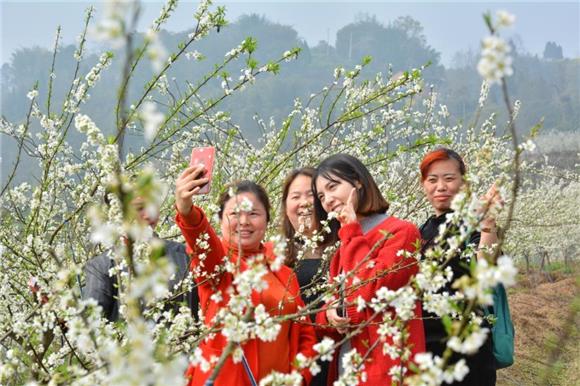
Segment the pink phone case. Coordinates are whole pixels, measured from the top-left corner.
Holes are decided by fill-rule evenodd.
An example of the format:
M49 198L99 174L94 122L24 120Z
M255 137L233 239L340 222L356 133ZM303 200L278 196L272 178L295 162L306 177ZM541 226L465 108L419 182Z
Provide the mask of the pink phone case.
M191 157L190 166L201 164L205 165L206 172L203 177L210 179L207 184L203 185L197 194L205 194L209 193L210 189L211 182L214 162L215 156L215 147L201 147L199 148L195 148L192 150Z

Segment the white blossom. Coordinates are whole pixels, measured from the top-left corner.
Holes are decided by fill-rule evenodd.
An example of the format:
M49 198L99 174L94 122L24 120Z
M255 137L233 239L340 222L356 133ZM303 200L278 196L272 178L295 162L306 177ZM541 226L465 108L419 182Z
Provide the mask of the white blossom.
M497 36L488 36L483 40L481 58L477 67L479 73L484 79L490 83L494 83L499 82L502 78L513 75L512 63L512 59L509 54L511 49L507 43L501 38Z
M144 136L147 141L151 142L154 140L161 125L165 119L165 115L161 112L157 110L157 105L153 102L147 101L143 103L140 112L140 116L143 122L144 132Z

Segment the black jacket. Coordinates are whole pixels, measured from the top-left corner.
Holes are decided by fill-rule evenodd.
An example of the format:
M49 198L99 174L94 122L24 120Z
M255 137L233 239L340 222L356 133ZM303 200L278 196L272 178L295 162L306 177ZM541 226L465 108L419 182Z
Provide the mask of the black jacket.
M113 322L118 320L119 316L119 311L117 277L109 275L109 271L113 266L113 262L106 252L90 259L84 267L85 279L85 285L82 290L83 299L94 298L103 309L104 317L108 320ZM185 247L182 243L165 240L165 249L166 255L175 266L175 274L173 279L168 282L168 290L177 293L181 291L173 289L176 284L180 282L188 275L190 258L185 251ZM194 317L197 318L197 313L199 305L199 300L197 290L195 287L193 290L177 296L171 303L169 307L177 311L180 305L184 303L191 309Z

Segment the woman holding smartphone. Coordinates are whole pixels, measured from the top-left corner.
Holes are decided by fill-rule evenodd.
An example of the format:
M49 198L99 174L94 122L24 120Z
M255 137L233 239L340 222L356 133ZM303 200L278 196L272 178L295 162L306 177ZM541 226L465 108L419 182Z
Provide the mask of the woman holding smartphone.
M247 261L257 255L264 255L268 262L275 258L272 244L263 242L270 216L270 206L267 194L261 186L251 181L242 181L234 184L221 195L218 203L221 233L221 239L215 232L202 209L192 204L192 198L210 180L204 176L205 170L204 165L195 165L187 168L176 181L176 222L186 239L188 252L192 257L191 269L195 275L206 326L215 326L215 319L228 305L235 278L233 274L223 269L224 259L238 263L242 273L247 267ZM296 357L299 353L307 357L314 356L313 346L316 342L314 330L310 323L304 323L294 320L281 321L279 332L273 341L263 341L257 338L250 339L241 345L244 354L241 362L234 363L230 355L215 380L214 385L252 385L252 379L258 382L272 372L291 373ZM254 306L263 305L266 311L273 317L296 313L300 307L304 307L300 294L298 281L290 268L283 266L277 270L270 269L270 265L264 262L267 272L262 279L269 285L262 292L252 291L251 299ZM200 345L204 359L210 362L208 367L191 365L187 372L190 385L204 385L212 373L216 362L211 362L211 356L219 357L228 344L228 340L219 330L202 341ZM312 375L306 370L302 370L303 382L307 384Z
M282 190L281 219L281 230L288 243L286 255L286 265L293 269L299 281L302 299L307 306L320 297L321 293L318 288L326 279L327 267L322 259L323 245L312 240L314 233L319 231L320 224L316 219L314 211L314 197L312 189L312 178L316 170L310 166L290 171L284 182ZM328 361L319 361L321 371L312 378L311 386L325 386L328 372ZM319 308L322 304L311 305L313 311ZM312 323L316 320L314 312L311 316Z
M380 288L385 287L393 291L406 286L419 269L414 257L405 257L400 251L415 252L420 236L416 226L386 214L389 205L380 192L376 183L365 166L356 158L346 154L338 154L325 159L317 168L313 177L314 205L318 219L325 220L330 212L338 213L338 217L331 222L331 231L328 242L340 241L340 247L330 261L330 281L340 275L348 277L339 290L339 299L317 315L317 323L329 327L336 341L355 330L361 330L341 345L331 365L329 383L339 377L344 371L342 359L353 348L364 360L365 379L359 379L359 384L366 385L391 384L391 371L407 365L383 352L383 345L378 330L383 317L397 317L393 308L379 314L368 306L361 309L356 305L360 298L369 303ZM416 302L414 317L403 326L409 338L403 343L410 353L409 360L425 349L424 335L420 303ZM390 337L388 343L393 344Z

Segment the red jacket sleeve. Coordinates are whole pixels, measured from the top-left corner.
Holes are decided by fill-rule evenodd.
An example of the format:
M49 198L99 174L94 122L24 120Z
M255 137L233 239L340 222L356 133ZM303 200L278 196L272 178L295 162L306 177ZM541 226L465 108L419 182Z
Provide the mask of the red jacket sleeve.
M202 209L192 205L192 209L188 215L183 215L178 212L176 216L176 223L181 230L183 235L186 240L186 251L191 257L191 262L190 269L194 274L194 276L200 285L208 284L207 278L214 278L211 280L216 280L213 274L222 262L225 255L224 249L221 241L210 224Z
M346 301L346 313L352 323L359 323L367 319L364 314L356 311L356 299L360 296L367 302L371 300L379 288L384 287L394 290L405 286L417 271L418 267L414 258L401 256L399 251L404 250L411 252L416 250L415 246L420 237L417 228L410 224L404 222L402 226L397 226L378 249L369 257L368 256L374 246L363 234L361 225L357 222L342 226L338 233L341 240L340 252L341 258L341 265L344 272L350 272L356 269L353 278L348 281L351 287L347 292ZM380 240L382 236L375 239ZM360 264L366 258L364 263Z

